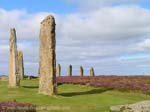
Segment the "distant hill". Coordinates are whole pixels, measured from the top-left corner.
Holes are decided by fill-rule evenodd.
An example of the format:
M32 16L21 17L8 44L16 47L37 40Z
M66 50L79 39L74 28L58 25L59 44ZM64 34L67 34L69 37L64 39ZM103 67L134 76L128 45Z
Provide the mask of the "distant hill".
M8 76L4 75L0 75L0 80L8 80Z

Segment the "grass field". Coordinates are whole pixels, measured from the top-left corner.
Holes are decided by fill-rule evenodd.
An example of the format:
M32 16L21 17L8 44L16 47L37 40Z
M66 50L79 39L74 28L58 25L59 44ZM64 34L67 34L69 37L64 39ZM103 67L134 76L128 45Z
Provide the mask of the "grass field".
M132 103L144 100L150 100L150 95L142 94L143 93L127 92L123 92L115 90L110 90L86 86L76 85L67 84L59 85L58 88L58 96L52 97L47 96L38 94L38 80L32 79L34 80L25 80L21 81L21 87L19 88L9 88L7 85L7 81L0 81L0 101L16 100L20 102L28 102L34 104L36 104L39 108L39 110L46 107L46 108L50 110L50 112L109 112L109 108L114 105L126 104L127 103ZM42 110L41 112L46 112Z

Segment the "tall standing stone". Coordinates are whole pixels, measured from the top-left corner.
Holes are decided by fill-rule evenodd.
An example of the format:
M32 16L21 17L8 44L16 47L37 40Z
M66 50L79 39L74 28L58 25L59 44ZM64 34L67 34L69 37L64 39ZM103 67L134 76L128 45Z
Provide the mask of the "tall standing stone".
M82 66L80 66L80 76L83 76L84 74L84 70Z
M69 65L68 71L68 75L71 76L72 76L72 65Z
M24 77L24 67L23 56L23 52L22 51L18 51L18 66L20 78L21 79L25 78Z
M21 85L20 84L20 79L18 71L18 57L17 46L16 42L17 43L16 35L16 31L13 27L11 30L10 28L10 44L9 59L9 86L14 87Z
M92 67L90 70L90 76L95 76L94 68Z
M55 35L55 20L53 16L52 15L48 15L41 23L40 36L40 50L39 73L39 93L51 96L54 95L56 95L56 85L57 87L56 80L56 59L55 48L56 44Z
M61 65L59 63L57 66L57 74L59 78L61 75Z

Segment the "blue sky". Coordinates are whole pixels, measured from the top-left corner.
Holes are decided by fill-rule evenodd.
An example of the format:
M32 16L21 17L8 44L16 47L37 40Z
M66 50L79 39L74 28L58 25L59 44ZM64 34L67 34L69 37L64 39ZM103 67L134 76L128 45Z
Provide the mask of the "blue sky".
M63 0L43 0L45 1L39 0L31 0L33 1L27 0L12 0L14 1L10 3L10 1L8 0L1 0L0 3L0 7L8 10L17 9L22 9L26 10L31 13L45 11L57 13L63 14L65 13L74 12L76 10L76 6L74 4L70 4Z
M0 70L0 74L8 74L8 62L9 40L9 30L11 27L15 27L17 32L18 46L18 50L23 50L24 54L25 74L33 75L37 75L38 69L38 51L39 47L38 42L39 35L40 23L48 14L53 14L55 17L57 26L56 31L57 47L56 51L57 55L57 63L60 63L62 66L62 74L67 74L68 65L71 64L73 65L73 73L78 76L79 72L79 68L81 64L85 70L85 74L89 74L90 67L95 67L95 74L110 75L138 75L143 74L147 75L150 74L150 51L149 53L150 45L150 1L146 0L79 0L43 0L45 1L37 0L14 0L10 4L10 0L0 0L0 16L1 14L0 22L1 26L0 31L0 63L1 61Z
M150 8L150 1L146 0L142 0L139 2L139 6L140 5L145 8Z
M12 0L14 1L10 3L10 1L8 0L1 0L0 3L0 7L8 10L17 9L22 9L27 10L27 11L32 13L37 12L45 11L57 13L63 14L68 13L74 12L78 10L79 8L80 10L80 4L78 4L79 2L79 0L75 1L74 0L70 0L70 3L69 0L43 0L45 1L37 0L31 0L33 1L27 0ZM121 3L123 2L114 2L114 4L118 5L131 4L135 4L145 8L150 8L150 1L146 0L131 0L129 3L128 0L122 0L125 2ZM108 1L109 4L109 1L114 1L112 0L106 0L106 5ZM100 1L100 2L104 0L94 0L96 1ZM82 0L85 1L85 5L87 1L88 2L90 1L88 1ZM133 2L133 3L130 2L134 1ZM115 1L117 0L113 0ZM98 5L100 5L99 3Z

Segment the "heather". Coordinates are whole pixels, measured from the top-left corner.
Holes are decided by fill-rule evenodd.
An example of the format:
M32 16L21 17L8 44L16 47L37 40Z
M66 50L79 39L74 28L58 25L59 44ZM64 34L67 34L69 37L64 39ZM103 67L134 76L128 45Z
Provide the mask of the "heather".
M57 82L60 84L65 84L63 83L70 84L76 84L87 85L97 87L103 87L108 89L112 89L123 90L123 91L128 90L126 91L132 90L141 92L149 94L150 92L150 76L93 76L95 77L87 76L82 77L80 76L71 76L73 77L66 76L62 76L64 77L59 77L57 78Z
M36 112L36 106L29 103L20 103L14 100L15 101L12 101L0 102L0 112Z

